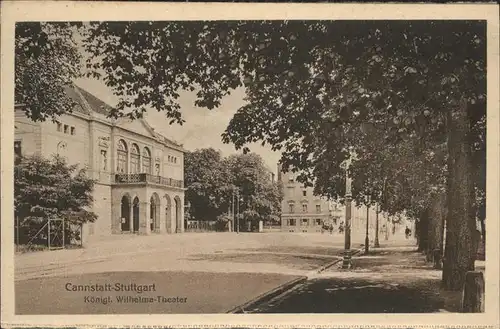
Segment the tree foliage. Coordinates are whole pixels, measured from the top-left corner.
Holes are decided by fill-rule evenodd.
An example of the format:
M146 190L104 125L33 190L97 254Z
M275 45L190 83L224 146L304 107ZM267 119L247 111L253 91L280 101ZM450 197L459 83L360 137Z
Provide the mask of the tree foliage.
M58 156L48 159L36 155L20 158L15 166L14 177L14 206L15 216L19 219L20 227L25 228L25 232L32 235L40 227L50 219L65 219L66 223L80 224L97 220L97 215L88 209L92 206L93 200L92 194L94 186L94 181L88 178L84 169L78 170L77 165L68 165L64 159Z
M220 153L214 149L210 148L185 153L184 162L184 178L187 189L186 194L186 199L190 204L190 215L197 219L210 220L215 220L217 217L226 212L229 206L229 196L231 184L231 178L229 169L223 163L223 159Z
M279 215L281 211L281 201L283 198L283 193L282 189L277 183L272 181L270 177L271 173L266 167L262 159L259 155L252 153L229 156L226 160L227 165L231 171L233 179L233 184L239 192L240 198L241 199L239 212L243 214L243 217L253 221L260 220L266 220L273 216Z
M271 181L269 173L265 166L261 157L255 154L235 155L223 158L220 153L211 148L188 152L185 157L185 180L187 189L186 198L190 205L190 212L197 220L214 220L229 212L232 206L233 194L235 198L234 206L236 211L236 196L240 196L239 213L252 214L251 218L266 219L270 216L279 214L282 195L281 190L277 184Z
M72 111L75 104L67 95L64 88L72 83L75 78L79 77L82 57L73 38L74 30L70 24L64 23L20 22L16 24L15 35L15 102L23 105L23 109L28 117L35 121L44 121Z

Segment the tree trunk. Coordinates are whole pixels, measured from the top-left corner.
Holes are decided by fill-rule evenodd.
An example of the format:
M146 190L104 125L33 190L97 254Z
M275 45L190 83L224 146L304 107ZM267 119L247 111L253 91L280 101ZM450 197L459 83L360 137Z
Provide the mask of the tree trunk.
M480 220L481 234L482 240L484 244L485 242L485 234L486 236L485 227L485 222L484 218Z
M476 254L474 247L475 220L473 210L474 187L471 172L471 149L467 136L470 130L470 126L468 121L466 101L464 100L457 109L449 112L447 120L448 130L448 186L447 197L448 211L446 223L446 242L442 281L444 288L450 290L461 290L465 281L465 276L468 271L473 271Z
M428 248L429 244L428 245L429 239L428 241L429 219L429 214L427 210L422 212L419 219L418 240L418 251L425 253L427 253Z
M485 287L484 276L482 272L476 271L478 272L467 272L464 287L462 297L463 295L462 301L461 312L468 313L481 313L485 311L485 296Z
M446 202L445 195L440 195L436 198L435 198L431 209L430 210L430 219L428 233L428 242L427 261L432 262L435 254L435 250L443 250L443 228Z

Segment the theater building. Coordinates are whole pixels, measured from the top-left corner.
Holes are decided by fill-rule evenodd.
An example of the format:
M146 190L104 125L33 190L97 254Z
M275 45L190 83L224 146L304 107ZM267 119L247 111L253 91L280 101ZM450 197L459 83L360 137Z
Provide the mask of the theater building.
M323 225L333 224L337 225L338 218L340 218L338 211L334 204L321 197L313 195L313 187L304 187L304 185L296 180L296 173L288 172L283 173L280 166L278 166L278 181L283 185L283 198L281 208L281 231L286 232L321 232Z
M180 233L184 231L184 213L183 156L185 151L181 145L159 134L143 119L111 119L106 117L111 107L82 88L74 86L67 89L68 95L77 103L73 112L60 116L56 121L34 122L26 117L21 107L17 107L15 113L15 149L20 151L24 155L37 154L47 157L57 154L66 158L69 164L78 164L80 168L86 167L88 175L95 180L93 211L99 216L96 222L84 224L83 239L114 234L159 234Z

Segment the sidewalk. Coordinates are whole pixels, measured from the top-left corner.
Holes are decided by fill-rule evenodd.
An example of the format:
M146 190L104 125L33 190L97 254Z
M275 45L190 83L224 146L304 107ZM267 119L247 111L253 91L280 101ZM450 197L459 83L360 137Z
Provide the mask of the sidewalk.
M398 239L387 241L380 241L381 248L374 248L370 245L370 253L353 258L353 269L343 270L340 263L335 266L315 275L309 276L309 281L276 298L247 311L251 313L291 313L295 312L308 313L416 313L459 312L461 299L461 291L455 292L445 291L440 288L442 271L433 269L431 264L425 262L425 256L417 251L414 240Z
M333 269L324 275L328 277L344 278L348 276L350 280L355 279L364 280L382 290L391 291L396 295L405 295L408 301L407 306L411 309L435 312L459 312L462 292L452 292L441 289L442 270L433 269L433 264L425 261L425 256L417 251L413 240L399 241L382 241L380 249L371 247L369 253L353 259L353 267L349 272L339 268Z

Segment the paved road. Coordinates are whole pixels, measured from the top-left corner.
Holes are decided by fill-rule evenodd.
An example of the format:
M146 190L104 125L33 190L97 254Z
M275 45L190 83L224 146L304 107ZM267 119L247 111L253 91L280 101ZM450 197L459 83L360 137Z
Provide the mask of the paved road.
M16 312L26 314L131 313L218 313L227 311L297 277L307 275L321 266L339 259L343 246L343 236L326 234L252 233L241 234L231 233L194 233L163 236L139 236L96 242L82 250L67 250L19 255L15 256L16 302ZM157 283L154 295L186 297L189 302L149 303L139 302L126 304L114 302L104 304L106 299L84 300L88 293L66 291L66 285L69 281L90 285L97 282L106 283ZM112 301L123 294L118 292L93 293L89 296L98 297L109 296Z
M315 268L339 257L339 252L343 246L343 236L326 234L250 233L237 234L233 233L195 233L174 235L138 236L125 237L119 240L101 241L83 249L54 251L15 255L15 280L22 280L49 276L119 271L169 271L264 272L296 275ZM253 266L258 263L258 267Z
M170 272L113 272L53 277L20 281L16 282L16 314L154 314L223 313L239 305L297 277L288 275L255 273L229 273L168 271ZM106 289L105 285L109 283L111 291L88 292L82 291L71 291L75 285L96 285L100 285ZM120 291L127 288L131 284L148 287L154 284L154 291L137 292L131 291Z

